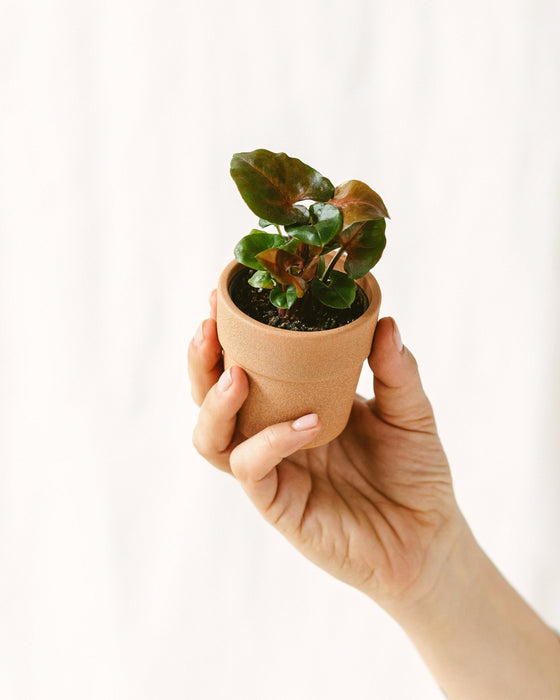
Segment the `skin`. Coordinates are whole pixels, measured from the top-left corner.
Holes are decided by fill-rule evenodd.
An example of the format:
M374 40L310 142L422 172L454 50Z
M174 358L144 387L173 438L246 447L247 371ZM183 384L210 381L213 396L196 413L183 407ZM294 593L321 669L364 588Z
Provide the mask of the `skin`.
M234 475L263 517L278 529L299 551L330 574L360 590L388 611L409 635L439 683L451 698L560 698L560 644L553 633L506 582L475 541L455 500L449 465L438 436L433 411L423 390L414 356L403 346L395 320L386 317L378 322L369 362L373 375L374 398L369 400L356 396L348 426L338 438L323 447L302 450L321 430L320 418L312 414L295 421L274 425L247 440L236 431L236 415L248 393L248 379L239 366L223 372L221 348L216 335L215 294L211 295L211 317L202 323L189 347L189 369L193 398L201 408L193 436L195 447L212 465Z

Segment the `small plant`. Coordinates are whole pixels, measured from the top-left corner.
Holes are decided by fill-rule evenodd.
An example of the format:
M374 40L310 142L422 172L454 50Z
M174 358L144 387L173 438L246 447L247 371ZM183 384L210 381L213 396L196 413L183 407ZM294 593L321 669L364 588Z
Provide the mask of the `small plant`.
M254 229L239 241L234 252L237 261L254 271L248 282L254 288L269 290L270 301L283 317L299 298L304 303L312 297L325 306L336 309L347 309L353 304L356 293L356 280L366 275L379 260L385 247L385 217L390 217L381 197L362 181L351 180L335 188L328 179L298 159L263 149L235 154L231 162L231 174L243 199L259 220L259 229ZM343 254L346 254L343 272L334 268ZM272 234L262 229L273 229Z

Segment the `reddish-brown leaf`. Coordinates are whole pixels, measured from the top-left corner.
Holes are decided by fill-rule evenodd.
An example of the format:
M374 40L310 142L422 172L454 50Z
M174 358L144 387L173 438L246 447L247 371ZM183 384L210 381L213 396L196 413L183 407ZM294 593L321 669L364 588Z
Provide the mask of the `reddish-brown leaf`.
M304 261L301 257L277 248L272 248L259 253L256 257L259 262L266 268L279 283L287 285L292 284L296 289L298 297L302 297L306 290L307 286L306 280L302 276L292 274L291 269L295 267L302 271L304 267Z
M336 205L341 210L343 217L343 228L346 228L357 222L361 222L384 218L389 218L388 212L380 196L375 192L366 184L357 180L351 180L336 187L334 196L328 203Z

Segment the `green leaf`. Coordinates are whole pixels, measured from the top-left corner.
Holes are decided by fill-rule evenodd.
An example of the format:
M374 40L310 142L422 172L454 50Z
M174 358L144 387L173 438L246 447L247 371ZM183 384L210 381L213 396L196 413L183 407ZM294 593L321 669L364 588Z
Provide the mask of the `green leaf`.
M242 197L252 211L259 217L276 224L285 225L308 222L308 218L297 203L309 199L323 202L333 197L334 188L331 182L315 170L298 159L289 157L284 153L274 153L265 149L260 149L250 152L233 154L230 171Z
M387 210L380 196L366 184L357 180L351 180L336 187L334 197L328 202L337 206L343 214L343 227L346 228L357 222L369 221L384 218L390 218Z
M338 207L327 203L316 203L310 207L310 211L315 227L320 234L321 242L323 246L329 242L338 232L342 226L342 215Z
M313 226L306 225L290 229L290 234L296 239L309 245L317 246L321 246L320 235L319 231Z
M259 219L258 223L261 228L266 228L270 226L271 226L275 225L264 219L260 218Z
M291 254L298 254L298 252L302 246L302 242L296 239L297 238L293 238L288 241L284 240L283 245L277 247L281 248L280 249L285 251Z
M282 236L263 232L256 229L252 229L251 233L241 239L236 246L234 250L235 259L242 264L252 269L261 270L265 269L256 258L257 254L270 248L276 248L284 244L284 240Z
M298 296L296 288L292 285L289 285L284 292L281 287L278 286L271 290L270 295L270 300L272 304L279 308L290 308L296 300Z
M370 221L356 223L340 232L337 238L347 254L344 265L344 269L352 279L358 279L366 275L369 271L380 259L386 244L385 230L386 224L384 218Z
M304 217L305 217L305 221L309 221L310 216L309 209L305 206L301 204L295 204L295 209L299 210ZM312 198L307 198L310 199Z
M329 242L323 249L322 251L322 255L325 255L341 247L341 244L338 239L340 237L337 235L334 239Z
M296 204L294 208L299 210L305 218L298 222L293 224L288 224L284 226L286 233L291 233L292 229L296 229L302 225L310 223L311 218L309 210L304 205Z
M352 304L355 298L356 290L356 283L344 273L339 271L333 270L330 274L330 280L328 285L317 278L313 279L311 283L311 290L315 297L325 305L334 308L349 308Z
M257 261L262 264L263 268L269 271L274 279L281 285L293 285L296 289L298 297L302 297L306 290L307 286L307 282L301 277L292 273L292 268L303 269L304 262L302 258L279 248L268 249L257 255Z
M257 270L248 280L248 283L253 287L261 289L271 289L276 285L271 275L268 271L261 271Z
M321 255L316 273L318 278L322 278L325 272L326 268L325 260L324 259L323 255Z
M322 203L318 203L311 206L310 211L314 225L306 225L295 228L290 228L290 234L309 245L316 246L322 248L333 239L340 229L342 224L342 215L339 209L333 205Z

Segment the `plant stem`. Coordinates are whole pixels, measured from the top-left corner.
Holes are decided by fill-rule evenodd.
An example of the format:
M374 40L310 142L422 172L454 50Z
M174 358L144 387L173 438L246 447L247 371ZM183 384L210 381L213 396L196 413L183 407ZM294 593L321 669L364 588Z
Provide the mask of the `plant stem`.
M274 224L277 230L279 235L282 235L282 232L279 225L275 224Z
M287 312L287 309L283 308L278 308L278 313L280 318L286 317L285 316ZM285 292L287 288L287 285L283 284L282 285L282 291L284 291Z
M311 316L312 312L312 308L313 298L309 288L304 295L302 301L303 302L302 307L302 311L305 316Z
M324 274L321 279L322 282L326 284L328 283L330 274L333 269L344 251L344 247L341 247L332 259L327 268Z

